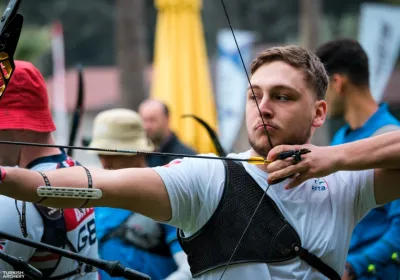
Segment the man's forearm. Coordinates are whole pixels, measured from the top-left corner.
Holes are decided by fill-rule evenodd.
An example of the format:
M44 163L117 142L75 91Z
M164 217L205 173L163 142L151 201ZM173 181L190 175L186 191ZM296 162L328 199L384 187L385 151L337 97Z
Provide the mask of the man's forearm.
M380 168L385 169L400 169L400 131L396 131L369 138L341 145L331 147L332 149L336 149L339 156L339 165L338 163L339 170L357 170L376 169Z
M168 194L163 182L156 172L149 168L136 168L113 170L107 170L96 168L89 168L93 182L93 188L102 190L102 198L90 200L84 207L105 206L130 210L160 221L165 221L171 219L171 208ZM37 202L42 198L37 195L37 187L45 185L43 178L39 173L31 170L16 168L4 168L6 175L3 182L0 183L0 194L20 200L32 202ZM43 172L49 179L51 186L59 187L88 188L88 178L85 171L82 167L70 167L49 171ZM86 199L47 198L40 203L50 207L61 208L79 208L85 203Z
M24 201L33 202L37 202L42 198L37 195L37 190L39 186L46 186L43 177L38 172L26 169L3 167L6 174L4 180L0 185L0 194ZM58 169L57 172L57 178L53 178L54 171L43 172L48 176L51 186L63 187L88 188L88 181L87 176L82 167L70 167L72 168ZM78 199L59 199L49 198L44 200L42 204L54 207L63 208L76 208L81 206L86 200ZM100 172L105 172L105 170L99 169L90 169L90 173L97 178ZM88 204L94 206L101 201L99 200L93 200ZM78 173L76 169L80 169Z

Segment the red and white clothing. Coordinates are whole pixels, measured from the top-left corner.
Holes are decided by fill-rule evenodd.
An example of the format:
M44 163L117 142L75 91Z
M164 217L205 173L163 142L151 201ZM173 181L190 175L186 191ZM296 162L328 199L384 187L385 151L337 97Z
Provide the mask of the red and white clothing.
M68 250L75 251L81 255L93 258L98 258L98 248L95 225L93 208L89 208L80 210L78 209L64 209L64 222L68 244L64 248ZM50 277L62 275L75 270L79 267L78 262L46 251L41 251L37 249L6 240L0 240L0 248L6 253L15 256L22 257L28 259L30 264L40 270L55 268ZM13 235L23 238L20 222L20 217L16 208L15 200L4 196L0 196L0 230ZM26 227L29 239L41 243L45 228L43 219L37 208L32 203L26 202ZM30 163L26 168L37 171L43 171L80 165L62 152L61 154L39 158ZM98 271L87 273L83 275L77 274L73 276L65 278L71 280L99 280ZM13 267L0 260L0 271L14 271ZM17 201L19 212L22 213L22 201Z

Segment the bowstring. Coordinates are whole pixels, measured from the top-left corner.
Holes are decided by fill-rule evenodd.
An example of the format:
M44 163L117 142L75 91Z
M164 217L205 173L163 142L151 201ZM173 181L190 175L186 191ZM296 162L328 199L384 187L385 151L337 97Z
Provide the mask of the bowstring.
M273 148L272 142L268 131L265 124L255 93L245 64L235 35L233 30L227 10L223 0L221 0L221 3L232 34L239 54L245 73L252 93L254 100L260 116L261 120L268 139L269 144L271 149ZM220 280L222 279L234 256L238 248L252 221L263 200L266 195L268 190L271 185L267 183L267 187L263 194L247 224L235 248L223 270L222 274L219 279Z

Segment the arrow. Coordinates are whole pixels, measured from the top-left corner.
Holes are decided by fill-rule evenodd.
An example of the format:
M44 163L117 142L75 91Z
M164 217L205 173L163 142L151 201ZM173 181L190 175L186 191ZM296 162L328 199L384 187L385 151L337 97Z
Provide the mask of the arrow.
M36 143L26 142L19 142L0 140L0 144L11 145L27 146L46 147L66 149L74 149L83 150L98 151L114 153L140 154L146 155L165 156L183 157L196 158L216 160L223 160L238 161L247 162L251 164L267 164L272 162L266 160L262 157L251 157L247 159L232 158L224 157L219 157L196 155L192 155L172 153L153 152L149 152L134 150L110 149L99 148L85 147L65 145L49 144Z

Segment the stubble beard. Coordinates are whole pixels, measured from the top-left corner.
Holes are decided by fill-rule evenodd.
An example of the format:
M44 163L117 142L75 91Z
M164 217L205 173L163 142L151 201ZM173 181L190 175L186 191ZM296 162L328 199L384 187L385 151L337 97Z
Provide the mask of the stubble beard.
M261 142L257 143L256 138L258 141L260 137L256 136L252 137L254 138L249 137L249 143L252 149L259 155L265 158L266 158L270 150L274 147L281 145L302 145L307 143L310 138L311 134L311 126L308 126L308 128L302 130L304 131L296 134L291 134L281 141L277 142L274 142L274 140L271 136L271 140L273 147L270 147L267 134L264 132L262 136L266 139Z

